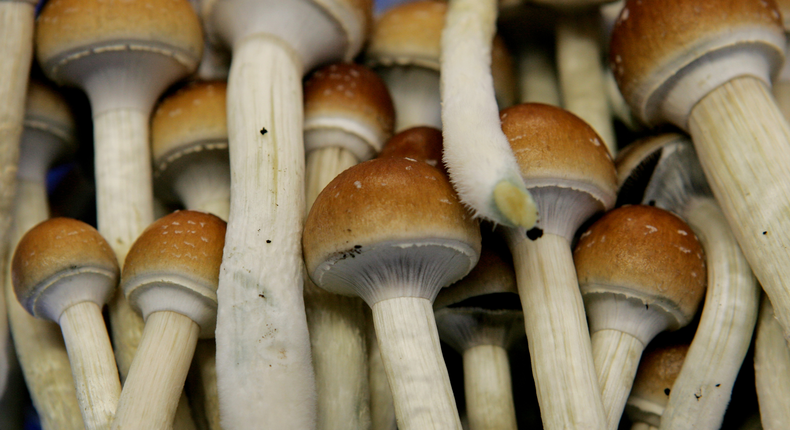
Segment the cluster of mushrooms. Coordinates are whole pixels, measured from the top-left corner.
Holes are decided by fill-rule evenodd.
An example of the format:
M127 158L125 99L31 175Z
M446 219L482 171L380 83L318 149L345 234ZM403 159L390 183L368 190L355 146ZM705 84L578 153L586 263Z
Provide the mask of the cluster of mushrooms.
M374 13L373 0L47 0L0 0L0 406L0 429L22 428L26 390L43 429L511 430L536 427L581 430L786 429L790 424L790 177L790 67L784 67L787 14L778 0L413 0ZM96 225L53 214L50 170L77 155L85 123L92 128ZM747 419L724 422L743 363L750 365L758 404ZM73 101L58 86L84 90L90 108L72 112ZM462 377L447 371L449 347L461 357ZM536 399L527 403L513 392L526 389Z

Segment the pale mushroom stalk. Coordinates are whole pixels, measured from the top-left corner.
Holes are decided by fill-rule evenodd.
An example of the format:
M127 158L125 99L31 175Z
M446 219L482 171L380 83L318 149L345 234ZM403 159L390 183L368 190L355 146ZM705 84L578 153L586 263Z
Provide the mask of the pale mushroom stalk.
M502 429L516 429L515 416L515 408L512 397L512 387L509 361L506 349L496 345L479 345L464 351L463 358L465 395L467 399L468 415L471 429L479 428Z
M119 266L114 254L105 239L93 228L82 222L65 218L55 218L36 225L23 236L16 248L12 268L14 288L18 301L32 316L60 323L67 350L81 413L87 430L107 430L112 420L121 390L120 382L111 344L101 310L115 292L119 275Z
M519 50L517 55L518 65L519 88L520 92L518 100L522 103L542 103L557 106L561 105L557 73L554 64L552 52L548 47L535 43L528 44Z
M0 58L4 59L0 65L0 99L6 101L0 105L0 159L0 176L3 186L0 195L0 243L5 244L9 237L14 203L15 181L15 171L19 150L19 140L21 136L24 111L25 92L33 53L33 38L36 0L28 1L0 1ZM11 342L4 294L0 294L0 397L5 392L11 358L9 344ZM3 244L0 248L3 253L8 252Z
M755 380L762 425L767 430L777 430L785 428L790 419L790 410L787 406L786 400L790 394L790 351L784 338L782 328L775 317L770 301L767 296L763 295L756 335L754 358Z
M304 215L304 162L302 87L301 80L304 73L318 64L355 55L362 43L371 3L295 1L216 1L207 8L211 18L203 20L233 52L228 84L227 103L228 133L231 173L231 199L227 233L218 290L217 355L217 374L220 397L222 427L238 429L257 428L262 425L280 428L311 428L315 426L315 384L303 298L303 265L300 242Z
M20 163L17 175L17 189L13 210L13 220L9 234L9 247L3 279L9 322L17 355L34 405L38 413L43 429L59 429L76 430L85 428L78 403L67 352L60 329L55 323L34 318L20 305L14 293L11 275L11 263L15 247L24 234L37 224L49 218L49 207L45 183L47 169L63 154L63 150L73 138L73 123L64 101L40 85L29 83L29 100L26 107L29 113L26 129L22 136L20 148ZM53 112L44 107L56 108Z
M440 92L440 77L436 70L416 65L400 65L394 64L388 67L380 67L376 70L386 82L392 96L397 114L396 118L395 131L399 132L415 126L428 126L442 129L442 110L441 101L437 96Z
M586 121L599 135L614 158L617 152L617 146L609 107L601 58L600 41L600 16L597 9L593 8L570 13L559 13L556 29L556 42L557 68L563 107Z
M368 326L367 335L369 352L368 359L370 390L371 414L371 430L398 430L394 406L394 402L390 385L387 379L375 330L372 320L372 316L370 312L366 312L366 319Z
M449 3L442 39L441 64L442 119L444 135L444 159L454 185L462 201L479 216L507 226L531 228L538 218L537 208L519 173L518 166L506 138L500 129L497 106L490 66L491 42L494 36L497 11L497 1L454 0Z

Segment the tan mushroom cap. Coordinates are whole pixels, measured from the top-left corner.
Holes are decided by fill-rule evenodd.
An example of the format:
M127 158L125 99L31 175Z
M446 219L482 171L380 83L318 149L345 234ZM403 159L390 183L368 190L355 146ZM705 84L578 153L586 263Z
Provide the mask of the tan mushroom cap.
M149 226L135 242L126 257L121 283L125 290L137 284L139 279L161 276L175 276L188 279L206 288L216 291L224 246L226 223L214 215L197 211L186 210L175 212L161 218Z
M191 5L185 0L126 1L79 0L52 0L47 2L37 21L36 40L38 60L47 73L52 74L58 65L72 58L89 55L100 50L135 49L155 51L171 56L184 63L197 63L202 56L203 38L199 21Z
M732 50L733 46L741 44L750 49L761 48L772 52L776 60L783 57L783 46L776 46L774 40L785 40L781 17L774 0L754 1L730 0L704 1L684 0L633 0L627 2L620 15L613 30L610 48L610 64L622 93L631 106L638 106L643 120L650 122L649 118L644 118L640 101L646 98L667 80L673 80L681 69L709 53L724 50Z
M776 0L777 6L782 16L783 26L786 32L790 30L790 0Z
M608 151L600 138L590 126L572 113L556 107L534 103L518 105L502 110L500 114L502 129L509 141L523 177L528 187L535 183L546 185L553 182L569 184L573 183L597 192L596 198L603 201L610 201L613 205L617 187L616 173L613 162Z
M364 66L351 63L336 63L317 70L308 78L304 85L305 126L308 127L311 122L327 119L346 119L361 125L368 130L367 135L376 137L375 147L379 148L393 132L395 115L393 103L386 85L376 73Z
M641 299L646 303L670 307L669 311L678 310L685 321L677 321L682 326L692 319L705 291L707 275L703 249L696 236L688 225L672 213L652 206L635 205L618 208L607 213L582 234L574 252L574 259L580 286L584 292L612 291Z
M441 170L446 173L446 169L442 161L443 143L443 137L441 131L432 127L424 126L417 126L401 131L389 139L379 154L379 158L397 157L400 158L408 158L426 163Z
M618 180L618 187L622 187L623 184L633 172L645 159L658 150L671 143L680 140L687 140L687 138L677 133L665 133L640 139L630 144L618 152L615 162Z
M635 397L663 407L667 405L672 386L680 372L690 345L686 344L665 346L661 348L649 349L643 354L632 387L629 402Z
M466 244L480 254L480 235L478 223L460 202L447 177L438 170L424 163L406 159L387 158L371 160L348 169L336 177L318 196L307 218L303 238L305 262L309 273L313 273L319 265L336 255L354 251L356 247L366 247L384 242L401 241L418 241L426 238L457 241Z
M191 83L162 100L157 107L153 116L151 128L152 152L155 168L160 171L164 170L173 158L178 158L188 153L208 149L227 149L228 136L226 110L226 92L227 86L225 82L212 81Z
M368 38L373 20L373 0L313 0L318 4L325 8L338 22L343 29L349 41L346 52L345 61L351 61L355 55L359 52Z
M53 134L76 149L75 123L70 106L61 94L49 86L35 80L31 80L28 86L25 105L25 112L24 127L39 129Z
M33 314L38 316L38 300L47 289L61 279L74 274L91 272L106 276L114 288L119 274L119 266L115 255L108 243L93 227L80 221L67 218L53 218L37 225L26 233L17 245L12 262L12 274L14 289L21 304Z

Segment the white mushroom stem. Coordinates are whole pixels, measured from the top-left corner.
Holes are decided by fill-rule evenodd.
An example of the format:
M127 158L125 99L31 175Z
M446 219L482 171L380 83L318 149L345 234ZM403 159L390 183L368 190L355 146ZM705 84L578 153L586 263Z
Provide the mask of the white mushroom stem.
M403 297L382 300L372 306L373 319L384 365L392 391L399 430L450 429L461 430L461 425L447 371L441 351L440 343L431 301L416 297Z
M741 77L732 80L712 91L694 106L689 118L689 129L702 166L711 188L746 258L773 304L786 338L790 338L790 292L786 287L786 280L790 278L790 219L786 215L786 210L790 205L790 144L790 127L773 101L768 87L760 80L750 77Z
M395 416L394 403L392 395L392 391L388 382L378 342L372 322L372 315L366 314L367 329L368 359L370 390L371 418L371 430L397 430L397 425Z
M86 430L109 429L120 397L121 387L110 341L100 307L96 303L88 301L76 304L63 311L58 322L61 328L67 349L76 386L77 397L80 404Z
M376 70L387 85L391 95L396 114L395 121L395 133L417 126L427 126L442 129L440 86L440 76L439 71L419 66L406 66L393 65L385 67L381 67Z
M543 424L545 429L606 429L606 418L601 399L601 395L593 361L590 337L569 241L562 236L546 233L535 241L527 239L523 229L506 229L506 236L514 261L519 293L524 311L525 326Z
M185 166L174 181L174 190L185 208L214 214L224 220L228 219L230 204L230 183L229 166L225 160L202 160L204 161Z
M564 108L578 116L590 125L603 140L613 158L616 154L617 148L612 122L601 61L599 15L596 10L589 10L594 13L560 14L556 25L557 53L557 67L562 97L562 104Z
M0 141L0 194L0 237L1 249L5 250L5 245L12 220L13 202L15 187L16 167L19 150L19 140L22 133L26 90L33 51L33 38L35 9L35 2L15 1L0 1L0 58L4 58L0 63L0 100ZM4 294L0 294L0 398L5 390L9 369L10 339ZM8 252L13 253L13 247Z
M220 392L237 394L220 398L223 427L236 429L255 428L266 422L273 428L314 428L315 387L303 298L303 264L301 254L301 237L304 213L304 163L302 85L302 64L293 51L279 39L263 35L253 35L235 43L227 96L231 173L231 206L218 291L217 350L217 373Z
M592 347L596 372L598 377L602 395L602 400L606 414L609 429L617 429L636 374L642 352L646 345L636 337L618 330L605 329L594 332L591 336Z
M513 400L510 370L507 351L499 345L478 345L463 351L464 384L470 430L487 429L512 430L517 429L515 409Z
M133 363L118 404L115 419L112 425L113 430L145 428L164 429L171 427L182 390L195 349L200 328L193 320L179 313L168 311L159 311L149 315L146 321L142 342L138 346L137 357ZM135 377L138 372L156 376L147 378Z
M556 71L552 55L546 47L536 44L529 44L520 50L518 56L518 64L520 99L520 103L542 103L560 107L560 97Z
M441 73L442 116L444 138L444 160L461 201L474 210L475 215L509 226L532 227L537 219L537 207L530 193L526 189L508 141L501 129L490 66L491 62L491 46L494 35L497 15L497 2L493 0L452 0L449 4L442 34Z
M756 322L761 290L728 225L716 202L708 197L691 200L682 214L701 241L707 258L708 286L703 310L697 330L687 354L680 373L673 384L669 400L661 419L661 429L691 428L702 430L720 428L730 399L734 383L749 347Z
M23 308L16 298L11 279L10 263L13 252L8 252L4 277L6 302L8 306L8 315L17 354L33 404L39 415L43 429L81 430L85 428L77 398L68 355L60 329L56 323L46 321L34 318ZM20 180L17 185L17 193L14 210L14 218L9 245L12 250L27 230L50 217L44 182Z
M368 355L366 337L365 302L357 297L347 297L327 292L317 287L308 279L305 283L305 306L312 350L312 360L315 372L318 398L317 417L317 428L326 430L357 429L370 428L370 387L367 366ZM306 190L308 210L321 190L341 172L358 163L358 159L350 151L339 146L327 146L308 152L306 164Z
M754 357L756 387L762 424L765 430L775 430L784 429L790 421L790 410L787 406L787 400L790 396L790 350L784 340L783 332L773 312L770 300L764 296L762 302L757 329Z

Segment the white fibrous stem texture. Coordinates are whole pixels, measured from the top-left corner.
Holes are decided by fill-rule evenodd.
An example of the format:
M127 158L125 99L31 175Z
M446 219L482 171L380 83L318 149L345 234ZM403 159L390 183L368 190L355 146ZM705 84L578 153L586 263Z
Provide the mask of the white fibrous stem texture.
M557 64L563 107L576 115L590 125L603 140L613 158L616 154L616 144L611 115L609 109L600 51L599 16L596 12L583 14L561 14L557 23Z
M606 429L607 424L592 355L590 335L569 242L564 237L545 233L537 240L528 239L523 229L507 229L506 236L513 257L518 287L524 313L526 331L542 420L545 429Z
M368 349L369 349L368 361L370 388L371 420L371 430L397 430L397 425L391 388L387 379L378 342L370 313L366 313Z
M441 73L442 116L444 143L444 160L455 188L461 200L478 216L509 226L532 227L537 217L537 210L531 196L524 186L516 161L509 144L501 128L491 72L491 49L497 15L497 2L492 0L453 0L449 4L442 37Z
M312 350L312 361L314 365L318 398L317 417L317 428L326 430L359 429L370 429L370 394L367 362L368 358L364 309L366 305L359 297L347 297L327 292L315 286L310 280L305 281L305 306ZM310 207L321 190L337 175L358 162L357 157L339 145L315 149L307 155L306 168L306 186L307 206Z
M499 345L478 345L463 351L463 358L465 398L467 403L467 413L471 430L497 429L502 430L517 430L515 409L512 392L510 368L507 351Z
M755 382L762 425L765 430L775 430L784 429L790 421L790 409L787 405L787 400L790 396L790 350L784 340L783 331L775 316L769 299L763 295L759 318L757 325L754 357L755 375Z
M698 198L692 200L684 211L683 215L700 240L705 251L707 263L708 283L703 310L695 336L689 348L681 370L673 385L668 402L661 419L661 429L690 428L702 430L720 428L731 396L734 383L749 348L757 317L761 290L728 225L716 202L711 198Z
M81 430L85 428L77 399L74 382L67 352L59 326L55 323L35 318L28 313L17 300L12 283L10 271L13 250L21 238L30 228L49 218L49 210L46 193L46 188L42 177L41 181L19 181L13 216L14 220L10 237L8 257L6 261L6 272L3 276L9 321L14 339L17 354L33 404L38 413L43 429Z
M121 387L113 353L100 306L93 302L88 301L76 304L66 309L60 317L59 322L67 348L73 376L86 430L107 430L112 422L121 392Z
M790 218L786 215L790 204L790 127L773 101L768 87L760 80L750 77L739 77L713 90L695 105L689 118L689 129L704 172L716 199L755 275L770 298L786 338L790 338L790 294L786 287L786 280L790 278Z
M613 430L617 429L636 374L642 352L645 346L638 338L622 331L611 329L603 329L592 334L591 339L596 371L601 389L603 406L607 416L608 428Z
M236 43L228 84L227 109L231 174L231 204L218 289L217 346L217 374L222 426L229 429L287 428L309 429L315 426L315 385L303 297L303 265L301 251L301 237L304 215L304 158L301 65L294 53L277 38L256 34Z
M189 318L176 312L161 311L154 312L147 317L144 334L118 404L115 419L112 424L112 430L121 430L145 428L158 429L166 429L171 427L194 352L200 328L196 323Z
M2 1L0 5L0 58L4 58L0 63L0 90L0 116L0 244L0 251L4 252L12 219L17 165L19 150L19 143L22 131L27 84L33 51L34 12L34 4L27 2ZM0 293L0 397L4 393L9 370L11 348L4 295ZM7 251L13 253L13 247Z
M395 133L417 126L429 126L442 130L440 83L440 76L439 71L415 65L407 66L392 65L387 67L381 67L377 71L385 82L390 92L395 110L397 114L395 118Z
M426 429L461 430L461 425L448 375L441 352L439 337L431 301L416 297L402 297L383 300L372 305L373 319L381 351L381 355L393 395L398 426L402 430L421 430Z
M98 230L108 242L116 254L119 264L123 265L127 253L136 239L153 220L153 201L151 159L148 139L149 113L136 109L123 109L119 108L103 112L94 117L94 125L97 220ZM110 304L112 336L118 368L122 381L126 376L140 340L144 324L142 319L129 305L120 289Z

